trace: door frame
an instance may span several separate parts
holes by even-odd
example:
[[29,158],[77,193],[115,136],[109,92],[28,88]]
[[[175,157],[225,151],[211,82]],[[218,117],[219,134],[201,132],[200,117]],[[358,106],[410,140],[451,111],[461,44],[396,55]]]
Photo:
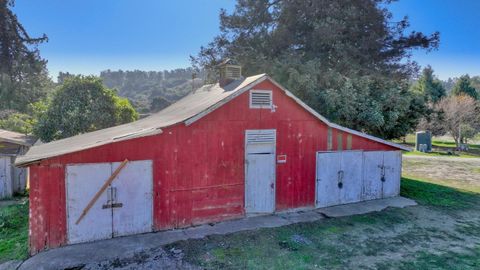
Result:
[[264,213],[267,214],[276,213],[276,184],[277,180],[276,175],[276,163],[277,129],[246,129],[244,133],[244,207],[243,207],[246,215],[256,215],[256,213],[248,213],[246,208],[247,202],[247,192],[248,170],[248,166],[247,162],[248,158],[248,147],[247,134],[250,132],[257,132],[274,131],[275,137],[273,144],[273,152],[274,158],[272,166],[274,167],[273,174],[273,211],[270,213]]

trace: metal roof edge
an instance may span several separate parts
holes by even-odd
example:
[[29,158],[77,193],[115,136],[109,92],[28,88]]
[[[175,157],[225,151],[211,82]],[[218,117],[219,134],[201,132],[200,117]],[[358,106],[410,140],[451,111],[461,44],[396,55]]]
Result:
[[37,163],[41,162],[43,160],[64,155],[81,151],[86,150],[105,145],[118,142],[150,136],[155,135],[161,134],[163,131],[159,128],[155,128],[152,130],[148,130],[148,132],[144,132],[145,130],[134,134],[134,133],[127,134],[123,136],[119,137],[112,138],[111,140],[100,143],[96,143],[77,150],[60,152],[56,153],[52,153],[51,155],[43,156],[39,158],[31,157],[33,158],[23,158],[27,155],[18,156],[16,160],[14,165],[18,167],[23,167]]
[[5,142],[9,143],[16,144],[24,146],[30,146],[33,145],[25,142],[4,138],[0,138],[0,142]]

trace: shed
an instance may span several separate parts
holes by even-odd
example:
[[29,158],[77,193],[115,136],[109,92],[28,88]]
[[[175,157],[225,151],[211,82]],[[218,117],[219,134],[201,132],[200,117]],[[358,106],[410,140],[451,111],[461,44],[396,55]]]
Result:
[[[238,76],[218,83],[203,86],[158,113],[134,122],[32,147],[26,155],[18,159],[17,164],[30,168],[30,250],[32,254],[47,248],[132,234],[186,227],[254,215],[326,206],[399,195],[402,150],[410,150],[402,146],[330,122],[265,74],[242,78],[235,72],[225,72]],[[115,177],[111,183],[106,183],[113,173]],[[98,200],[91,200],[98,194]]]
[[35,137],[24,135],[20,133],[0,129],[0,199],[10,197],[16,192],[20,193],[25,191],[28,177],[28,171],[24,168],[17,168],[13,165],[17,156],[25,154],[31,145],[35,142]]

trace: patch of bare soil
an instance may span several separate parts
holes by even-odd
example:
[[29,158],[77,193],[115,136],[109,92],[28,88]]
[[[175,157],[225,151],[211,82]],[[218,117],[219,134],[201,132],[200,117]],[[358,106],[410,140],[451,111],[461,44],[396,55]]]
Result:
[[453,186],[461,188],[467,186],[471,189],[472,186],[476,187],[480,190],[480,158],[461,158],[441,157],[403,156],[403,169],[402,173],[405,175],[428,179],[441,183],[449,182]]
[[104,261],[100,263],[95,263],[79,266],[78,269],[87,270],[105,270],[109,269],[122,270],[131,270],[162,269],[172,270],[175,269],[202,269],[183,261],[183,251],[176,249],[168,250],[168,252],[161,248],[153,249],[153,250],[136,253],[131,257],[124,257],[112,260]]

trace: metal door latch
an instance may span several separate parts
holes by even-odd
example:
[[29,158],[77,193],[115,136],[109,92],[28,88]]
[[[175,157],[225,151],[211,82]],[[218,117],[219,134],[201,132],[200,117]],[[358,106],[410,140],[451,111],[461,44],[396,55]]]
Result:
[[120,208],[124,206],[123,205],[122,203],[112,203],[110,204],[104,204],[102,207],[102,209],[116,208]]
[[337,183],[339,189],[343,188],[343,184],[344,172],[345,171],[341,170],[339,172],[338,170],[338,175],[337,179],[338,185]]
[[385,171],[386,167],[383,165],[379,165],[379,167],[381,170],[381,176],[380,180],[383,182],[387,181],[386,180],[385,175]]
[[102,206],[102,209],[119,208],[123,207],[123,203],[118,203],[117,200],[117,188],[115,187],[111,187],[107,189],[107,203]]

